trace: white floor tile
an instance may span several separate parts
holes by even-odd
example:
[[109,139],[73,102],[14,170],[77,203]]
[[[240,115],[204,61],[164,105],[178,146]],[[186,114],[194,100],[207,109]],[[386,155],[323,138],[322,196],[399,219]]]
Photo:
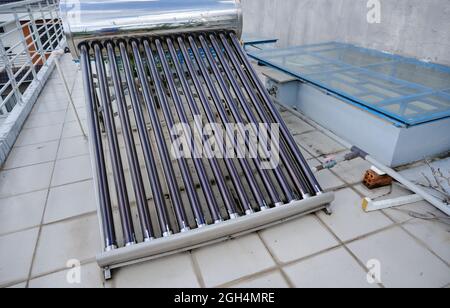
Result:
[[66,111],[54,111],[56,112],[41,113],[31,114],[29,118],[27,120],[24,126],[24,128],[33,128],[49,126],[56,125],[64,123],[64,122]]
[[[345,183],[341,180],[329,170],[325,169],[315,173],[316,178],[321,186],[325,191],[328,191],[336,189],[345,186]],[[308,160],[308,163],[312,169],[320,165],[320,162],[316,159],[310,159],[312,160]]]
[[38,113],[42,113],[44,111],[52,112],[57,111],[63,111],[67,110],[68,102],[67,97],[66,99],[64,93],[60,93],[56,95],[48,95],[40,96],[36,102],[36,107],[34,111],[34,112]]
[[39,144],[51,141],[59,140],[61,135],[62,127],[62,123],[57,125],[49,126],[30,129],[23,129],[20,134],[14,146],[22,146],[35,144]]
[[257,235],[253,234],[247,236],[222,243],[199,249],[193,252],[194,256],[198,262],[201,273],[207,287],[217,286],[273,267],[275,264],[261,241]]
[[40,102],[41,101],[50,102],[57,102],[66,103],[68,100],[67,94],[66,94],[65,90],[62,85],[57,85],[47,84],[43,91],[41,93],[39,97]]
[[92,180],[84,182],[66,185],[50,189],[45,215],[43,223],[49,223],[84,214],[96,211],[96,207],[94,189]]
[[84,89],[80,88],[76,89],[75,87],[74,89],[74,93],[77,95],[74,95],[73,99],[74,101],[74,105],[78,108],[85,108],[86,106],[86,101],[84,95]]
[[199,283],[194,271],[191,259],[188,253],[184,253],[143,263],[122,268],[115,271],[111,286],[118,288],[196,288],[200,287]]
[[317,172],[315,175],[317,179],[323,190],[328,191],[334,190],[342,187],[346,184],[342,181],[329,170],[324,170]]
[[53,186],[58,186],[81,181],[88,180],[92,178],[91,164],[90,155],[86,155],[57,161],[55,166],[55,170],[53,176],[51,184]]
[[[85,106],[84,88],[83,81],[81,79],[77,80],[73,88],[73,98],[74,102],[79,103],[74,105],[76,105]],[[81,104],[80,103],[81,102],[82,102]]]
[[285,263],[299,259],[316,253],[338,245],[338,243],[333,236],[321,223],[314,215],[309,215],[302,218],[289,222],[286,222],[282,224],[263,231],[260,233],[262,238],[270,250],[273,256],[278,259],[278,261]]
[[9,169],[27,166],[37,164],[48,162],[55,160],[58,147],[58,141],[54,141],[45,143],[20,147],[16,147],[12,149],[5,164],[3,169]]
[[49,187],[53,167],[53,163],[45,163],[26,167],[3,171],[0,172],[0,197],[9,197],[14,195],[36,191],[46,189]]
[[[72,106],[70,106],[66,116],[65,118],[65,122],[71,122],[78,121],[75,113]],[[87,109],[79,107],[81,108],[77,108],[78,115],[81,121],[82,120],[86,120],[87,118],[86,110]]]
[[383,212],[396,222],[405,222],[415,218],[417,214],[422,215],[427,215],[430,213],[440,216],[443,215],[440,211],[429,203],[425,201],[421,201],[416,203],[410,204],[404,206],[388,209],[383,210]]
[[322,212],[319,213],[319,216],[336,235],[343,241],[347,241],[383,228],[393,224],[385,215],[380,212],[365,213],[362,209],[362,198],[349,188],[336,191],[336,199],[331,205],[331,209],[334,213],[329,216]]
[[89,154],[89,143],[88,139],[82,136],[78,137],[62,139],[61,138],[61,143],[58,152],[57,159],[59,160],[67,158]]
[[284,270],[290,280],[294,283],[295,287],[302,288],[366,288],[377,287],[377,285],[372,285],[367,282],[367,273],[349,253],[343,248],[339,248],[286,267],[285,266]]
[[[83,136],[83,134],[78,122],[68,122],[70,123],[65,123],[64,128],[62,134],[62,138],[69,138]],[[87,133],[87,122],[82,120],[82,124],[85,132]]]
[[[412,234],[421,240],[435,253],[448,263],[450,264],[450,226],[444,223],[436,221],[429,221],[417,219],[413,219],[402,226]],[[439,217],[445,217],[443,214]],[[448,223],[448,216],[447,218],[446,218]]]
[[33,114],[43,114],[51,112],[66,111],[68,106],[67,103],[63,103],[56,101],[38,101],[33,109]]
[[0,234],[4,234],[29,228],[38,226],[40,225],[46,201],[47,194],[47,190],[26,194],[4,199],[0,199]]
[[316,130],[311,126],[302,120],[298,117],[292,114],[285,114],[287,115],[283,115],[283,119],[288,127],[291,134],[293,135],[297,135],[309,132]]
[[275,271],[256,278],[252,278],[238,283],[229,287],[234,288],[261,288],[265,289],[282,288],[288,288],[289,286],[285,279],[279,271]]
[[0,286],[9,284],[18,283],[26,280],[28,277],[39,229],[35,228],[30,230],[20,232],[0,237]]
[[[365,185],[361,184],[357,184],[359,185],[354,186],[355,190],[359,193],[364,197],[370,198],[373,200],[382,200],[384,196],[385,197],[389,199],[392,198],[396,197],[397,195],[396,194],[397,190],[405,191],[405,195],[411,194],[405,190],[397,185],[392,185],[374,189],[368,189]],[[401,196],[399,195],[398,195],[399,198]]]
[[61,271],[55,273],[30,280],[29,284],[29,288],[103,288],[102,272],[96,263],[92,263],[83,265],[79,268],[80,272],[79,281],[76,279],[79,278],[74,276],[73,271],[75,269]]
[[364,264],[373,259],[381,261],[381,279],[383,284],[387,287],[442,287],[446,285],[450,282],[450,268],[401,229],[396,227],[360,240],[350,244],[348,246],[352,251]]
[[19,283],[15,285],[8,287],[10,289],[25,289],[27,286],[27,282],[23,282]]
[[42,229],[37,249],[34,263],[32,271],[32,276],[34,277],[60,270],[65,269],[68,261],[76,259],[82,262],[89,261],[93,261],[96,255],[101,249],[101,244],[100,233],[98,225],[98,219],[96,215],[91,216],[44,226]]
[[56,80],[49,80],[43,90],[40,94],[39,99],[45,100],[58,101],[63,102],[67,101],[67,97],[64,86],[63,87],[62,81]]
[[312,132],[296,136],[295,137],[296,141],[303,147],[311,154],[315,157],[332,154],[345,150],[345,147],[344,147],[322,133],[317,131]]
[[312,159],[313,157],[308,151],[301,147],[299,143],[297,141],[297,145],[298,145],[303,156],[306,160]]
[[364,160],[360,158],[354,160],[340,163],[335,167],[333,168],[333,172],[337,174],[348,184],[356,184],[362,182],[364,178],[365,172],[371,168],[371,164]]

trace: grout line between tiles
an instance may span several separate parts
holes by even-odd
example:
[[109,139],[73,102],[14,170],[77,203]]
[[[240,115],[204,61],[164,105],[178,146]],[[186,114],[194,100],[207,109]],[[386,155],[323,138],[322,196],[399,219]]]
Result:
[[412,233],[407,230],[404,226],[407,223],[412,221],[406,221],[408,222],[403,222],[400,226],[400,228],[416,241],[418,244],[427,250],[433,255],[446,265],[448,266],[446,267],[450,267],[450,263],[449,263],[442,258],[430,247],[423,241]]
[[[0,285],[0,289],[4,289],[14,287],[12,286],[18,285],[23,283],[26,284],[27,283],[27,280],[23,280],[25,281],[16,281],[12,282],[2,285]],[[25,284],[25,286],[26,289],[26,285]]]
[[[7,195],[0,197],[0,200],[6,199],[23,196],[29,194],[35,193],[37,192],[41,192],[46,190],[46,188],[42,189],[40,189],[34,190],[27,192],[16,194],[11,195]],[[51,189],[56,188],[60,188],[62,187],[85,182],[92,181],[92,178],[88,178],[90,179],[83,179],[76,181],[68,183],[58,185],[50,186]],[[50,163],[52,162],[49,162],[46,164]]]
[[[28,287],[29,282],[32,280],[40,278],[54,274],[65,271],[69,270],[70,268],[65,267],[61,267],[50,271],[38,274],[39,275],[31,276],[29,277],[27,287]],[[84,260],[80,260],[80,264],[81,266],[85,266],[91,264],[97,264],[96,261],[95,257],[91,258],[89,258]]]
[[[33,277],[29,281],[33,280],[48,276],[54,274],[65,272],[69,269],[66,268],[61,270],[53,271],[51,273],[40,275]],[[88,260],[84,262],[81,262],[81,266],[96,265],[97,265],[96,261],[88,261]],[[100,281],[102,282],[100,288],[105,288],[105,284],[103,280],[103,276],[101,273],[100,268],[98,271],[99,278],[100,276]]]
[[[30,265],[26,287],[27,288],[29,287],[29,283],[32,275],[32,271],[34,266],[38,247],[40,240],[40,239],[42,232],[44,219],[50,193],[51,185],[56,167],[56,159],[53,164],[53,166],[49,184],[47,191],[47,194],[44,208],[41,219],[41,223],[39,227],[38,235],[36,241],[32,257],[32,260]],[[57,153],[58,153],[61,143],[62,136],[64,129],[65,123],[63,123],[57,148]],[[72,91],[75,84],[75,80],[74,79],[71,89],[70,94],[72,94]],[[66,115],[68,111],[68,105],[66,109]]]
[[[26,285],[26,288],[28,288],[31,277],[34,264],[41,235],[43,227],[42,226],[44,219],[50,193],[50,189],[56,165],[56,159],[53,163],[53,165],[51,175],[46,195],[44,209],[42,214],[41,221],[39,228],[38,234],[33,252],[31,264],[29,270],[28,277]],[[61,139],[59,139],[58,148],[57,152],[58,152],[60,145]],[[62,136],[62,132],[61,130],[61,134]]]
[[[379,211],[388,219],[394,223],[391,227],[399,227],[415,240],[416,242],[427,250],[450,268],[450,263],[445,260],[438,255],[431,247],[427,245],[427,243],[423,241],[407,230],[404,225],[414,220],[414,218],[412,218],[402,222],[398,222],[383,210]],[[360,182],[357,183],[349,184],[346,186],[363,198],[365,197],[354,187],[362,183]],[[347,183],[341,176],[332,169],[329,169],[332,173],[345,183]],[[384,231],[384,229],[376,230],[375,234],[379,232]],[[345,151],[340,151],[336,154],[348,151],[348,149],[344,150]],[[373,234],[367,234],[363,237],[367,237]],[[357,239],[346,242],[348,243],[356,240]],[[313,156],[314,155],[308,151],[306,151]],[[318,156],[313,158],[318,159]],[[317,129],[319,132],[321,131]],[[303,134],[298,134],[301,135]]]
[[[46,160],[41,162],[30,164],[23,165],[15,167],[9,168],[2,168],[1,171],[12,171],[24,168],[27,168],[40,165],[47,164],[48,164],[55,161],[57,159],[49,159],[51,160]],[[10,197],[0,197],[0,199],[3,199],[8,198]],[[17,195],[13,195],[11,196],[15,196]]]
[[[14,145],[14,148],[21,148],[26,147],[39,145],[43,143],[48,143],[55,142],[59,140],[59,138],[55,139],[53,139],[42,141],[37,143],[33,143],[18,145]],[[27,129],[22,129],[22,131],[21,132],[25,130],[34,130],[31,128]],[[60,126],[63,124],[59,124],[57,125],[50,125],[53,126]]]
[[200,267],[198,262],[193,252],[191,251],[187,252],[189,253],[191,262],[195,275],[200,287],[202,288],[206,288],[206,285],[202,274],[201,273]]
[[280,270],[281,274],[283,278],[290,288],[294,288],[295,287],[293,283],[286,274],[283,270],[281,262],[279,262],[279,261],[271,251],[259,232],[256,232],[257,235],[260,240],[268,253],[271,257],[274,262],[275,262],[276,266],[277,269]]
[[60,122],[47,125],[43,125],[37,124],[36,126],[32,125],[34,126],[29,126],[22,128],[25,130],[33,130],[37,129],[50,127],[64,124],[66,122],[64,121]]
[[[272,273],[276,273],[276,272],[280,273],[285,281],[287,283],[285,275],[278,266],[274,266],[260,272],[254,274],[248,275],[242,277],[219,285],[214,288],[230,288],[237,284],[242,283],[260,278]],[[291,288],[293,287],[289,285],[290,289]]]
[[[335,238],[347,252],[351,255],[354,260],[358,263],[365,273],[367,273],[367,269],[368,270],[365,264],[361,261],[359,259],[347,246],[347,244],[341,240],[325,222],[321,219],[319,215],[315,214],[319,221]],[[382,288],[386,288],[385,287],[382,283],[378,283],[377,285]]]
[[37,228],[41,226],[48,226],[60,223],[68,222],[87,217],[92,216],[97,214],[97,212],[96,211],[92,211],[90,212],[89,212],[69,217],[54,221],[48,223],[44,223],[35,225],[5,233],[0,234],[0,237],[8,236],[13,234],[31,230]]
[[[417,242],[419,245],[423,247],[449,267],[450,267],[450,263],[445,260],[438,255],[432,248],[432,247],[428,246],[426,242],[423,241],[405,228],[404,225],[411,222],[415,220],[415,218],[411,217],[411,218],[404,221],[398,222],[389,215],[385,212],[385,211],[381,210],[377,212],[381,213],[394,223],[394,225],[399,227]],[[364,199],[364,197],[358,190],[357,191],[353,185],[351,188],[355,192]]]

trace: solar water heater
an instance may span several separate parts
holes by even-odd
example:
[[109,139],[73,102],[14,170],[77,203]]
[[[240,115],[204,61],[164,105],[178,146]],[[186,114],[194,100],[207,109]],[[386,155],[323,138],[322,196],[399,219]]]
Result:
[[[98,263],[109,277],[110,269],[202,246],[258,230],[277,223],[326,208],[335,196],[323,191],[287,127],[258,77],[241,46],[242,14],[239,0],[130,0],[76,1],[61,1],[61,11],[67,42],[74,58],[81,63],[87,110],[90,146],[104,251],[97,256]],[[225,128],[234,123],[234,128],[189,138],[188,145],[202,149],[201,155],[174,155],[174,144],[179,140],[173,129],[181,123],[183,135],[192,132],[204,132],[207,124],[215,123],[217,127]],[[214,153],[224,140],[239,140],[231,151],[234,155],[219,156]],[[277,163],[271,168],[264,167],[273,153],[277,153]],[[262,147],[248,135],[257,136],[257,140],[272,147]],[[267,127],[267,133],[261,134],[260,127]],[[213,142],[217,147],[204,146]]]

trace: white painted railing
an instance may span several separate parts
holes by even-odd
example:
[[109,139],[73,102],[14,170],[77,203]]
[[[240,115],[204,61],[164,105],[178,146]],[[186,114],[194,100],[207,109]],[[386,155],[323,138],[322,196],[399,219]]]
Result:
[[55,61],[59,56],[60,52],[52,52],[65,47],[65,43],[62,26],[59,16],[59,0],[27,0],[18,2],[0,5],[0,166],[4,163],[22,129],[23,125],[39,96],[55,66]]
[[9,113],[14,109],[17,104],[21,104],[23,96],[28,89],[33,80],[38,79],[38,74],[40,69],[45,66],[50,55],[53,50],[58,47],[63,39],[63,31],[58,8],[59,0],[30,0],[0,5],[0,115],[4,115]]

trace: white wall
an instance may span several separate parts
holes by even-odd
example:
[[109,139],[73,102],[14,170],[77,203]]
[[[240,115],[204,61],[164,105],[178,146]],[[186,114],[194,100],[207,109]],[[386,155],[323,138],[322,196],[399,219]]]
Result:
[[281,46],[287,46],[317,43],[329,41],[338,41],[350,43],[369,48],[383,50],[430,61],[450,65],[450,0],[379,0],[381,4],[381,24],[371,24],[367,23],[368,0],[241,0],[244,8],[244,31],[279,38]]

